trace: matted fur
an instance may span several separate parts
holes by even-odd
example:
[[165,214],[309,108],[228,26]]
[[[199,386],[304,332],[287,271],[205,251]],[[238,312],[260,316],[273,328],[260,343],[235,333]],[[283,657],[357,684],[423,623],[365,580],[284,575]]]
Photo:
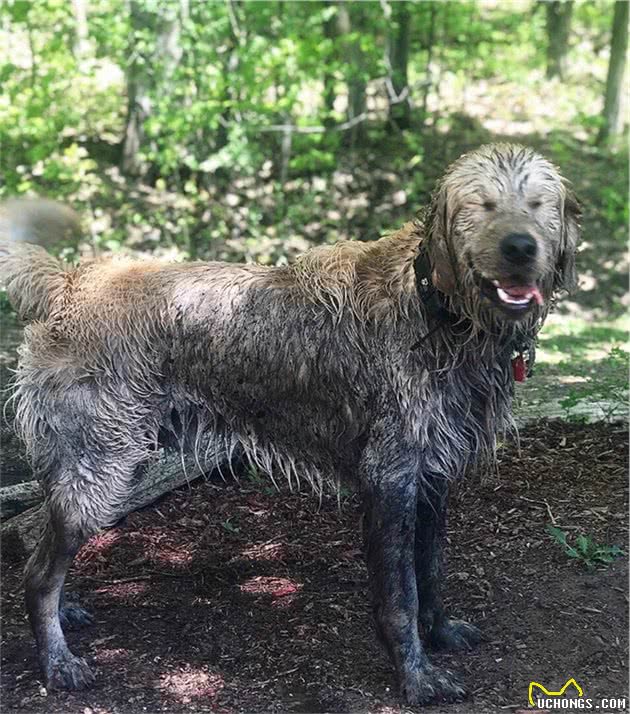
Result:
[[[0,247],[0,270],[13,303],[24,316],[36,320],[27,327],[16,380],[17,423],[36,472],[45,484],[50,521],[45,538],[27,568],[27,598],[45,675],[53,685],[80,687],[91,679],[84,662],[70,654],[60,633],[43,612],[52,581],[38,572],[52,569],[62,583],[68,556],[60,554],[60,538],[72,543],[72,553],[88,535],[117,520],[142,468],[163,442],[194,450],[199,462],[220,443],[228,457],[238,450],[274,478],[285,477],[292,486],[305,478],[316,491],[343,480],[359,485],[367,504],[366,544],[378,629],[394,661],[404,696],[412,703],[461,694],[459,684],[430,666],[418,640],[417,621],[425,623],[434,641],[472,641],[472,628],[458,628],[443,615],[438,593],[437,538],[446,484],[481,456],[492,454],[497,433],[510,426],[513,382],[510,360],[516,346],[532,342],[559,290],[573,288],[578,205],[554,166],[527,148],[497,144],[461,157],[444,175],[427,211],[392,235],[370,242],[351,241],[311,250],[290,266],[272,267],[218,263],[166,264],[157,261],[101,260],[64,268],[40,248],[5,241]],[[539,246],[535,260],[521,271],[538,286],[545,303],[509,317],[483,295],[481,284],[508,274],[498,246],[509,231],[527,232]],[[427,251],[433,269],[432,278],[452,319],[440,327],[419,296],[414,266],[420,251]],[[50,639],[64,653],[61,658],[51,655]],[[416,548],[415,569],[408,556]]]

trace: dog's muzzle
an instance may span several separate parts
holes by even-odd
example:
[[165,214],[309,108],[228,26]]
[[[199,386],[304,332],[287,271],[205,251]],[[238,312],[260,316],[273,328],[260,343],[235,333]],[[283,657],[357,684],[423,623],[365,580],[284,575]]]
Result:
[[535,305],[543,306],[544,298],[537,281],[536,265],[538,254],[538,245],[536,240],[529,232],[522,232],[510,232],[502,238],[498,245],[499,263],[495,274],[488,276],[479,270],[475,271],[482,295],[503,312],[513,317],[520,317]]

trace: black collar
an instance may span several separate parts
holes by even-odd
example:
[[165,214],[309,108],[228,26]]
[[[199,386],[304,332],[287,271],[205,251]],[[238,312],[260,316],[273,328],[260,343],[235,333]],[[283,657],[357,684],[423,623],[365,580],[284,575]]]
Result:
[[414,270],[418,295],[425,309],[429,331],[417,342],[410,348],[414,350],[419,348],[424,341],[439,329],[447,324],[452,324],[458,320],[457,316],[448,309],[446,296],[434,286],[432,279],[433,268],[426,248],[421,246],[420,251],[414,262]]

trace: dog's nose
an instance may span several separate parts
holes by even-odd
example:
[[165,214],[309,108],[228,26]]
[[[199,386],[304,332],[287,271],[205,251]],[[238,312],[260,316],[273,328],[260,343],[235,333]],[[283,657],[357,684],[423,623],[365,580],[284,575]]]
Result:
[[502,254],[505,259],[511,263],[520,264],[531,262],[536,257],[537,251],[537,244],[534,238],[528,233],[510,233],[501,240],[500,249]]

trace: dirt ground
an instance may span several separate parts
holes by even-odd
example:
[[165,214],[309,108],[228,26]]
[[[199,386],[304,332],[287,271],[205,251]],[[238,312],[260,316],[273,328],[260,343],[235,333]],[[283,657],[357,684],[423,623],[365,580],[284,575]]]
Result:
[[[92,627],[69,632],[70,647],[93,663],[99,679],[90,692],[46,694],[40,684],[20,592],[21,564],[3,564],[2,651],[3,712],[76,712],[83,714],[159,712],[364,712],[390,714],[401,711],[391,668],[373,633],[360,542],[360,515],[356,497],[344,494],[340,511],[335,497],[325,498],[320,506],[310,494],[277,493],[264,481],[249,475],[236,484],[212,479],[175,492],[154,506],[129,516],[123,524],[92,539],[79,555],[68,584],[96,617]],[[626,557],[594,570],[567,557],[544,529],[552,521],[568,533],[570,542],[580,531],[601,544],[619,544],[627,554],[627,427],[623,425],[581,425],[541,421],[521,431],[521,456],[513,445],[501,451],[497,475],[469,478],[453,496],[449,534],[447,600],[453,613],[481,626],[487,641],[468,654],[433,654],[433,661],[459,672],[470,693],[466,702],[430,706],[425,711],[445,713],[518,711],[527,707],[528,682],[534,680],[553,690],[574,676],[588,697],[628,696],[628,573]]]

